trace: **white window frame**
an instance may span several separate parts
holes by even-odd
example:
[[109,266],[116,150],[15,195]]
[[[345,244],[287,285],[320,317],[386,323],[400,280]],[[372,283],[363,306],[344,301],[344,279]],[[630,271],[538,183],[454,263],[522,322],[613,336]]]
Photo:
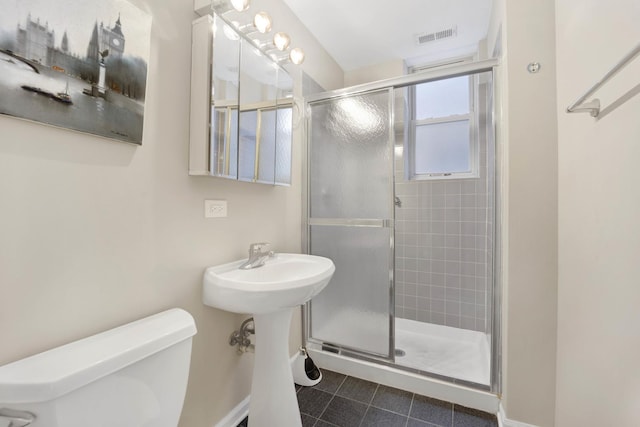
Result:
[[[469,104],[470,110],[468,114],[454,115],[418,120],[416,120],[416,85],[411,86],[409,92],[410,118],[410,122],[408,144],[409,154],[407,163],[406,163],[408,174],[407,178],[410,180],[441,180],[464,179],[471,179],[479,177],[479,139],[477,133],[477,96],[476,91],[477,87],[476,80],[478,78],[476,74],[471,73],[466,75],[469,79]],[[464,120],[469,120],[469,155],[470,171],[466,172],[419,173],[415,172],[416,140],[416,130],[418,126],[443,123],[449,123]]]

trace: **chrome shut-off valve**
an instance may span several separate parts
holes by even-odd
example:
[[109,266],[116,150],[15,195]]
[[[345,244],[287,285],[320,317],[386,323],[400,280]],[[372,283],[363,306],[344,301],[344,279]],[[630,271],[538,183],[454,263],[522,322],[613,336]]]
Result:
[[254,322],[253,318],[247,318],[241,325],[239,330],[233,331],[229,339],[229,346],[237,346],[237,350],[238,354],[242,354],[248,351],[253,350],[254,346],[251,341],[250,335],[255,334],[255,329]]

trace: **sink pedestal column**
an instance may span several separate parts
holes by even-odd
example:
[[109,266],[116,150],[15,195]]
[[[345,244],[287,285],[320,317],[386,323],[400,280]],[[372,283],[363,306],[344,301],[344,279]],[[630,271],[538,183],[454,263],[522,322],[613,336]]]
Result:
[[301,420],[288,351],[289,347],[289,334],[292,309],[288,308],[274,313],[253,315],[255,328],[255,358],[249,412],[249,427],[301,427]]

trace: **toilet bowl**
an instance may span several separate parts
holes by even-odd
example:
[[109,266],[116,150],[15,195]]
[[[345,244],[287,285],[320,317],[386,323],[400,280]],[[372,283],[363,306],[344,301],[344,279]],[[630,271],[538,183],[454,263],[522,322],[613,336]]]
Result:
[[0,426],[63,427],[176,427],[181,413],[188,380],[192,338],[197,331],[191,314],[181,309],[172,309],[0,367]]

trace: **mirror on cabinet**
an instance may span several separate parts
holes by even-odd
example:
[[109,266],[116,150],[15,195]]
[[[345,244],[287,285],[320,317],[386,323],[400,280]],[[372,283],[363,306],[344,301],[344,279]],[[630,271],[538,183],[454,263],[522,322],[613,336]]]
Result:
[[274,183],[274,168],[276,123],[275,118],[277,95],[278,66],[247,41],[243,39],[241,43],[241,48],[240,99],[241,103],[239,130],[238,180],[266,183]]
[[293,80],[287,72],[238,33],[236,29],[214,14],[194,21],[192,62],[192,89],[190,159],[189,175],[204,175],[265,184],[289,185],[291,180],[292,111],[293,101]]
[[278,91],[277,103],[276,128],[275,165],[275,183],[278,185],[291,185],[292,145],[293,103],[293,78],[286,72],[278,72],[278,81],[277,85]]
[[213,20],[213,35],[214,45],[212,51],[212,63],[216,65],[211,68],[211,72],[210,155],[211,175],[233,179],[237,179],[238,133],[238,120],[240,81],[241,43],[240,38],[233,28],[214,15]]

